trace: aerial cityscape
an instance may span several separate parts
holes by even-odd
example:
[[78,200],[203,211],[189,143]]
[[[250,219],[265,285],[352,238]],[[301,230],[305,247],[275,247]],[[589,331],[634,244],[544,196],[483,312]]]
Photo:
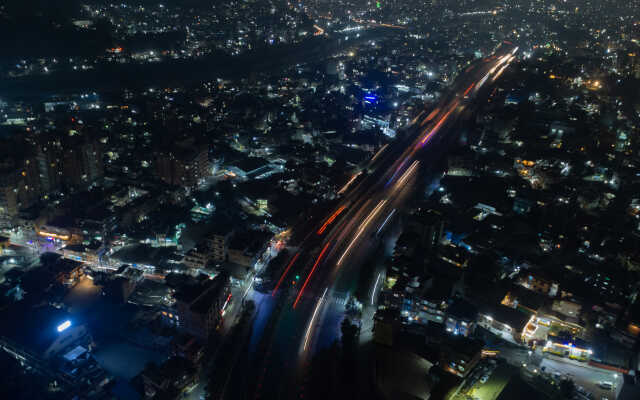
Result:
[[640,0],[165,0],[4,0],[0,2],[0,399],[245,400],[359,399],[382,400],[640,400],[640,328]]

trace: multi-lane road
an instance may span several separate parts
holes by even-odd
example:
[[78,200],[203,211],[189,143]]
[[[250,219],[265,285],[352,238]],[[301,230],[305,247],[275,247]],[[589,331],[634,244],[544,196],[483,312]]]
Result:
[[450,92],[432,109],[425,110],[415,117],[397,140],[381,148],[372,158],[363,170],[352,177],[340,191],[341,199],[334,209],[316,225],[307,227],[305,237],[297,247],[271,295],[273,299],[281,304],[271,317],[272,321],[267,328],[254,329],[255,341],[264,343],[255,354],[248,353],[250,368],[234,373],[243,385],[236,385],[224,394],[228,398],[267,399],[289,399],[305,397],[305,372],[313,354],[339,338],[341,317],[348,288],[362,264],[361,260],[375,245],[375,239],[395,217],[408,199],[420,170],[430,167],[430,161],[447,147],[443,145],[454,134],[453,129],[459,121],[469,115],[475,103],[500,76],[514,58],[517,48],[504,43],[492,56],[474,62],[461,73],[452,85]]

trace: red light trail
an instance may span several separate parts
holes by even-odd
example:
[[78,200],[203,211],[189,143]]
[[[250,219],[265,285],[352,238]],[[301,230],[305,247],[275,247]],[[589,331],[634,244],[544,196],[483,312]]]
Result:
[[285,277],[290,269],[297,259],[299,257],[300,253],[299,252],[294,255],[294,256],[290,262],[279,280],[277,284],[272,292],[272,296],[274,296]]
[[474,87],[475,83],[472,83],[465,91],[463,95],[463,96],[467,96],[473,87]]
[[430,121],[440,112],[440,108],[436,108],[429,114],[421,124],[420,126],[423,126]]
[[330,216],[327,220],[317,232],[318,235],[322,235],[326,229],[336,218],[336,217],[347,207],[343,205]]
[[319,264],[327,250],[330,244],[330,242],[328,242],[321,251],[303,285],[293,305],[294,310],[295,309],[309,281],[315,270]]

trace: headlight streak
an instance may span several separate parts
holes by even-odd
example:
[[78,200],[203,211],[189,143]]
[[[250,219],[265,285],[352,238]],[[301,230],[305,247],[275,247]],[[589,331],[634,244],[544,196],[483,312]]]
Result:
[[395,213],[396,209],[393,209],[389,215],[386,218],[377,231],[376,234],[379,234],[380,232],[384,227],[388,221],[392,216]]
[[326,287],[323,293],[314,310],[313,314],[306,331],[303,349],[305,352],[307,349],[309,340],[312,329],[318,312],[323,302],[328,289]]
[[374,303],[374,300],[377,287],[378,284],[381,276],[381,273],[379,273],[375,283],[373,289],[371,297],[371,304],[373,307]]
[[371,221],[377,214],[387,201],[386,198],[385,200],[381,200],[378,204],[360,226],[356,234],[337,262],[337,265],[340,266],[343,260],[349,252],[355,243],[359,238]]
[[341,194],[345,192],[348,188],[362,172],[360,171],[352,176],[348,182],[337,192],[337,194]]

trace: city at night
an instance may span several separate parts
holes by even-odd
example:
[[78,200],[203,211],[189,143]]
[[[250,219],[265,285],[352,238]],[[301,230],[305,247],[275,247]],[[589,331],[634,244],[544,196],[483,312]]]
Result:
[[640,219],[640,0],[0,0],[0,399],[45,400],[640,400]]

